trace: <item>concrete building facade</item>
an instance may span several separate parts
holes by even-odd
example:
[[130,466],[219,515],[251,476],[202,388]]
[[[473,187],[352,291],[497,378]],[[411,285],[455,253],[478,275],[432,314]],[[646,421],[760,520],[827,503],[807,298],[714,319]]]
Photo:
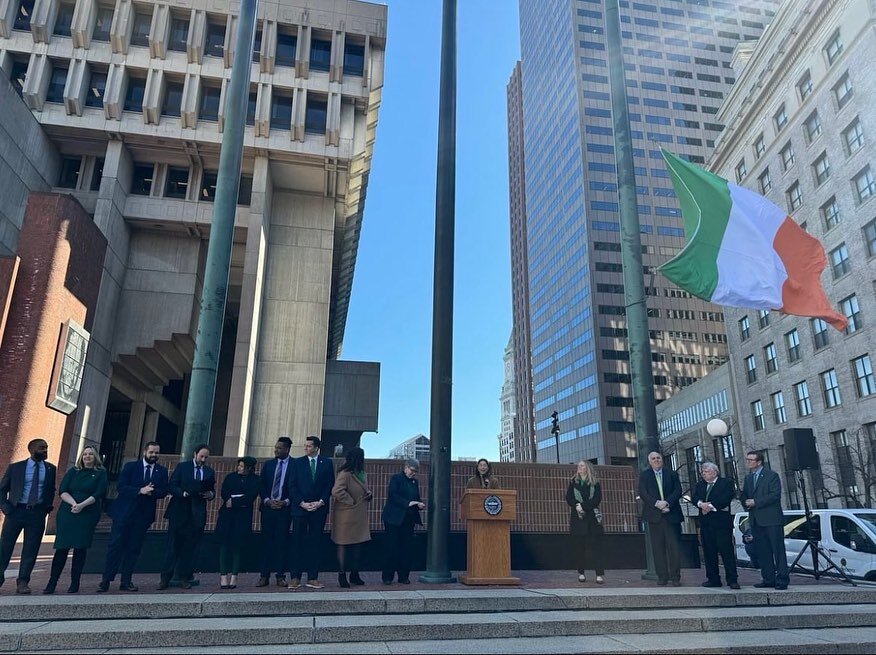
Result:
[[[211,217],[231,60],[237,44],[237,5],[224,1],[118,2],[110,5],[93,0],[1,0],[0,5],[0,68],[2,72],[3,138],[17,147],[2,150],[0,173],[0,256],[16,253],[27,191],[57,190],[74,196],[107,240],[96,310],[71,438],[73,456],[85,444],[98,444],[111,463],[135,456],[144,440],[156,439],[171,453],[178,446],[194,346],[202,273]],[[381,98],[386,30],[386,7],[359,1],[319,2],[283,0],[259,3],[252,65],[243,168],[210,445],[215,454],[269,456],[277,436],[290,435],[297,450],[310,433],[348,443],[376,428],[379,364],[339,362]],[[26,140],[12,138],[21,129],[34,135]]]
[[516,426],[517,403],[515,394],[516,388],[516,369],[514,357],[515,351],[513,333],[505,349],[503,358],[504,368],[504,379],[500,396],[500,432],[498,436],[499,444],[499,458],[501,462],[514,462],[521,461],[516,448],[517,442],[516,436],[514,431]]
[[421,462],[430,461],[430,439],[424,435],[419,434],[410,438],[391,448],[387,457],[389,459],[416,459]]
[[872,368],[876,352],[876,121],[876,82],[871,69],[876,53],[876,5],[865,0],[821,1],[787,0],[754,49],[740,60],[741,71],[717,118],[726,125],[709,165],[714,172],[768,197],[823,243],[828,262],[820,278],[830,300],[850,321],[845,334],[819,321],[772,312],[726,310],[732,376],[738,393],[739,428],[746,447],[764,451],[773,468],[785,472],[787,505],[797,505],[784,453],[783,431],[788,428],[811,428],[815,434],[822,469],[809,475],[811,494],[820,506],[856,506],[873,502],[876,443],[876,384]]
[[[602,464],[631,464],[636,454],[621,263],[617,190],[603,6],[601,0],[520,0],[524,174],[525,200],[527,285],[516,279],[513,294],[528,296],[534,417],[539,461],[557,461],[556,441],[550,432],[552,411],[560,416],[560,462],[591,459]],[[753,0],[741,2],[654,0],[619,4],[639,205],[656,397],[662,399],[702,377],[728,358],[722,310],[682,292],[655,275],[655,268],[685,245],[679,210],[660,152],[661,145],[696,163],[704,164],[722,127],[716,117],[722,99],[736,81],[729,62],[738,42],[757,39],[774,14],[776,2]]]

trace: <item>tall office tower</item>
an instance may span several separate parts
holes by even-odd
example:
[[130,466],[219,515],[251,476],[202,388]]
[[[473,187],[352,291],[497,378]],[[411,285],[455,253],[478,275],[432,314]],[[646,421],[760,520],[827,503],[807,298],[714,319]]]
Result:
[[[137,456],[144,441],[157,439],[165,452],[178,452],[190,375],[233,53],[242,46],[237,34],[239,3],[228,0],[114,0],[1,0],[0,9],[0,133],[8,135],[0,149],[0,202],[0,215],[0,258],[18,252],[21,261],[12,293],[7,331],[20,329],[31,341],[2,340],[0,370],[14,372],[0,410],[0,433],[20,443],[51,431],[52,452],[76,454],[83,444],[97,444],[116,470],[124,459]],[[213,454],[271,456],[277,437],[289,434],[297,450],[309,434],[322,435],[329,443],[356,443],[362,430],[376,430],[378,363],[339,362],[382,93],[387,7],[355,0],[280,0],[259,3],[251,68],[243,160],[210,444]],[[33,191],[69,193],[106,240],[106,254],[99,253],[97,278],[55,276],[39,298],[29,296],[30,278],[40,273],[30,244],[17,239],[29,216],[18,209]],[[63,317],[45,318],[63,306],[49,299],[97,297],[86,314],[88,325],[56,360],[57,338]],[[59,361],[67,398],[47,410],[45,371]],[[69,230],[51,256],[80,249],[94,243]],[[63,227],[64,213],[45,206],[32,210],[35,224],[49,212]],[[0,261],[0,290],[9,278]]]
[[769,198],[823,243],[828,262],[821,279],[829,300],[849,321],[844,333],[822,322],[773,312],[728,309],[726,319],[739,422],[735,431],[747,448],[760,450],[774,470],[784,472],[785,505],[799,508],[801,501],[784,456],[783,431],[788,428],[806,428],[814,430],[821,468],[810,472],[810,497],[820,506],[870,507],[876,497],[873,457],[876,452],[876,263],[876,113],[872,64],[876,56],[876,5],[865,2],[834,3],[827,0],[787,0],[743,68],[718,117],[727,123],[708,166],[716,173]]
[[515,387],[515,366],[512,334],[504,351],[504,378],[500,398],[500,421],[501,427],[499,435],[499,461],[506,462],[529,461],[518,459],[514,429],[515,429],[516,408]]
[[[516,285],[514,294],[528,293],[534,411],[538,461],[556,461],[556,442],[550,433],[552,412],[558,412],[560,423],[560,462],[585,458],[608,464],[631,462],[636,453],[621,266],[616,177],[602,0],[520,0],[528,288]],[[757,39],[773,16],[777,2],[766,0],[725,1],[721,0],[651,0],[647,2],[620,2],[622,37],[638,193],[656,397],[661,399],[698,379],[728,358],[721,310],[671,286],[653,270],[685,245],[680,215],[659,148],[664,147],[702,165],[722,128],[714,118],[722,99],[735,80],[729,61],[738,42]]]
[[534,434],[529,302],[529,293],[520,293],[515,290],[528,288],[528,265],[526,223],[525,180],[523,134],[523,105],[521,64],[518,60],[507,87],[508,145],[510,232],[512,277],[512,340],[514,368],[514,394],[516,406],[513,422],[514,458],[510,460],[519,462],[534,461],[536,456]]

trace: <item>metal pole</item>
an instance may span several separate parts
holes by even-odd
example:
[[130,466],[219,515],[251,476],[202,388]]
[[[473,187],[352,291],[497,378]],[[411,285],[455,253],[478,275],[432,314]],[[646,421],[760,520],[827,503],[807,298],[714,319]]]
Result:
[[[637,453],[640,470],[648,467],[647,454],[659,450],[651,355],[641,253],[640,225],[638,216],[634,162],[626,92],[618,4],[618,0],[605,0],[605,29],[609,66],[615,154],[617,173],[625,302],[636,431]],[[646,529],[646,555],[648,562],[646,577],[653,575],[653,565],[649,535]]]
[[419,578],[422,583],[445,583],[456,582],[449,569],[448,546],[450,527],[450,470],[451,448],[452,372],[454,245],[455,199],[456,73],[456,0],[443,0],[436,200],[435,256],[434,267],[432,364],[431,379],[430,462],[428,528],[427,571]]
[[186,409],[184,431],[180,452],[182,460],[188,459],[196,444],[209,442],[211,420],[227,293],[235,216],[239,187],[252,52],[258,0],[242,0],[230,82],[227,90],[226,115],[220,150],[220,160],[200,305],[193,366]]

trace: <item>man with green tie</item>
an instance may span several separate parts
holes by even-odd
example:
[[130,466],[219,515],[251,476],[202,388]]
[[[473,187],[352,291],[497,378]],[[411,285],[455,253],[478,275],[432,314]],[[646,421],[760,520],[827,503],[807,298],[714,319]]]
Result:
[[695,486],[692,494],[691,503],[699,509],[699,525],[707,578],[702,587],[722,587],[718,562],[719,553],[723,562],[727,584],[732,589],[739,589],[733,535],[733,516],[730,510],[730,505],[736,494],[736,488],[731,480],[720,476],[717,465],[711,462],[703,462],[701,466],[701,478]]
[[676,472],[663,468],[663,456],[657,452],[651,452],[648,457],[649,467],[640,473],[638,490],[642,503],[642,519],[648,523],[652,552],[659,585],[680,586],[680,529],[683,518],[679,501],[682,493],[680,481]]
[[335,480],[334,466],[331,459],[320,456],[320,439],[315,436],[308,436],[304,446],[305,455],[293,462],[290,473],[289,494],[293,524],[293,543],[292,566],[288,588],[294,590],[300,588],[302,572],[307,571],[307,588],[322,589],[325,585],[318,580],[318,574],[320,554],[320,544],[327,518],[331,493]]

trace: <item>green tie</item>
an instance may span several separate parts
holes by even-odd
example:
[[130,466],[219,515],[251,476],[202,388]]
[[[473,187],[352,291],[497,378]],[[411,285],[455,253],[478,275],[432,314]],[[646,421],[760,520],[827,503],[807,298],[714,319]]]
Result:
[[664,495],[662,483],[662,470],[655,474],[656,476],[656,480],[660,497],[661,500],[665,500]]
[[709,496],[714,483],[708,483],[707,487],[707,491],[705,496],[705,500],[708,501]]
[[316,459],[310,459],[310,468],[312,480],[315,481],[316,471]]

